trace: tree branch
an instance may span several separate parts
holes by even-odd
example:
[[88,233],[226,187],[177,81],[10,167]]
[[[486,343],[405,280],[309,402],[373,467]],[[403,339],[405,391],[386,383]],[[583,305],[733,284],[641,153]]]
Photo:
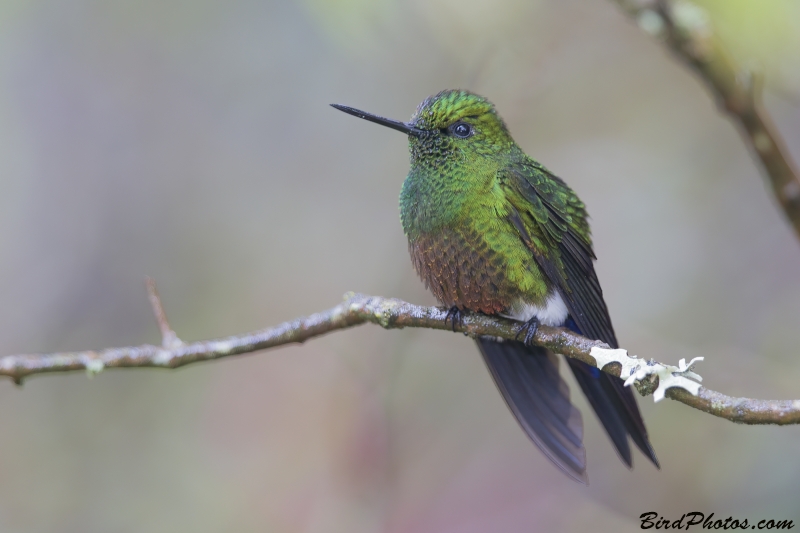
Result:
[[[149,345],[113,348],[94,351],[14,355],[0,358],[0,375],[8,376],[18,384],[25,378],[35,374],[85,370],[91,376],[107,368],[141,367],[176,368],[197,362],[213,360],[293,343],[299,343],[324,334],[366,323],[373,323],[389,329],[411,327],[458,331],[471,337],[488,336],[515,339],[519,330],[519,322],[467,312],[459,322],[446,321],[447,311],[441,308],[417,306],[397,299],[348,294],[344,302],[328,310],[262,330],[231,337],[188,343],[182,343],[168,325],[152,280],[148,280],[148,290],[164,339],[163,346]],[[730,397],[701,387],[697,396],[679,388],[668,388],[666,397],[719,417],[744,424],[800,424],[800,400],[772,401]],[[588,339],[561,328],[540,326],[534,338],[535,344],[595,366],[597,362],[590,353],[593,347],[609,348],[605,343]],[[642,395],[652,394],[658,384],[655,378],[634,383]],[[620,365],[612,362],[602,369],[616,376],[620,375]],[[176,341],[167,341],[169,331]]]
[[714,33],[707,14],[704,9],[686,0],[655,0],[645,5],[634,0],[615,0],[629,15],[635,18],[641,28],[662,40],[678,59],[690,67],[704,82],[716,100],[720,109],[724,111],[738,127],[746,144],[759,159],[768,178],[778,203],[800,237],[800,176],[791,162],[784,144],[761,102],[761,80],[749,70],[737,64],[724,48]]

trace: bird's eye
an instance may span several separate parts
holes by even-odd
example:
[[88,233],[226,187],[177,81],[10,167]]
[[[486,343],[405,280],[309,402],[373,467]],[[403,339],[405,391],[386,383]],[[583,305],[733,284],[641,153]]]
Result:
[[468,124],[460,122],[453,125],[450,129],[453,135],[460,138],[467,138],[473,134],[473,128]]

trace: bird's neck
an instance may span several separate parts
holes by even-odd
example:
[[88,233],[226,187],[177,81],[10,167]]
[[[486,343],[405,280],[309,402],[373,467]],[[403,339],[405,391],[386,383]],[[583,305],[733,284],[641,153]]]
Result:
[[460,162],[412,162],[412,167],[403,185],[400,197],[401,220],[406,234],[412,241],[421,234],[431,234],[438,230],[459,224],[470,211],[474,211],[477,199],[487,194],[495,183],[498,167],[493,161],[487,159],[464,164]]

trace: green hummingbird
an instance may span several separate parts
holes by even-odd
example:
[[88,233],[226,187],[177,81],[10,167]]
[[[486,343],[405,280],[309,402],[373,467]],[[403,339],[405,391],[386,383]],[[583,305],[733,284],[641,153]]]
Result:
[[[335,109],[404,132],[409,138],[410,170],[400,193],[401,220],[415,269],[427,287],[449,311],[446,320],[452,319],[454,325],[464,310],[518,319],[523,340],[477,339],[478,347],[503,397],[522,428],[551,461],[572,478],[586,484],[586,464],[581,413],[570,403],[568,387],[559,375],[558,361],[552,352],[530,343],[539,325],[562,326],[615,348],[619,347],[593,265],[594,255],[585,205],[566,183],[528,155],[516,144],[493,104],[483,97],[464,90],[445,90],[422,101],[409,122],[392,120],[334,103]],[[633,467],[628,437],[659,468],[633,393],[617,378],[570,357],[567,362],[625,465]]]

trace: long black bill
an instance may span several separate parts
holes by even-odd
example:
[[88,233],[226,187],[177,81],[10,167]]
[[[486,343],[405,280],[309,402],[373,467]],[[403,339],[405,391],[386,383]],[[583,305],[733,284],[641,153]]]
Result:
[[350,107],[338,104],[329,104],[333,107],[339,110],[354,116],[394,129],[415,137],[422,137],[425,133],[425,131],[414,127],[406,123],[382,117],[372,114]]

